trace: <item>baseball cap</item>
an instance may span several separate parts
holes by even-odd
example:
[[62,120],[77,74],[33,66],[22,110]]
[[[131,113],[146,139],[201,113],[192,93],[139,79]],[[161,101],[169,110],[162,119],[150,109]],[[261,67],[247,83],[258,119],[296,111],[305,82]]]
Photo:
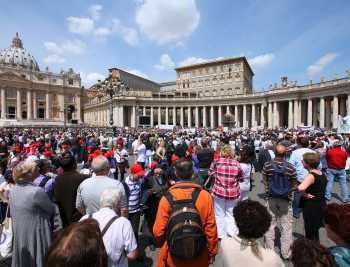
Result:
[[145,173],[141,165],[139,164],[133,164],[130,169],[130,170],[132,174],[136,174],[140,176],[144,176],[145,174]]

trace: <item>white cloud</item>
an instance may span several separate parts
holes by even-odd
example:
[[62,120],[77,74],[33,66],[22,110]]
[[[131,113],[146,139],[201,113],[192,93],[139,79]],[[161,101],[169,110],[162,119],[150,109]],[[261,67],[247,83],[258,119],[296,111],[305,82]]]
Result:
[[95,72],[88,73],[80,72],[80,77],[81,75],[82,82],[84,86],[89,87],[98,82],[97,81],[98,79],[102,80],[106,78],[105,75]]
[[271,53],[267,53],[267,54],[260,55],[250,59],[248,59],[248,61],[250,65],[253,69],[262,68],[266,66],[271,64],[275,57],[275,55]]
[[156,64],[154,67],[159,70],[170,70],[174,68],[175,66],[175,64],[171,58],[168,54],[163,54],[160,58],[160,64]]
[[135,69],[127,69],[129,70],[125,70],[125,71],[135,75],[138,76],[142,77],[146,79],[149,79],[149,76],[148,75],[144,73],[139,70]]
[[66,41],[62,43],[61,47],[63,51],[63,53],[75,54],[77,55],[82,54],[85,52],[86,48],[86,44],[83,42],[77,39],[73,39],[75,40],[66,40]]
[[63,43],[59,44],[50,41],[44,42],[44,45],[46,49],[49,54],[63,55],[68,54],[73,54],[77,55],[82,54],[85,52],[86,48],[86,44],[80,40],[76,39],[72,40],[65,40]]
[[55,54],[51,54],[53,55],[48,55],[48,56],[44,58],[44,63],[49,65],[56,64],[61,64],[65,62],[66,60],[62,56]]
[[195,0],[144,0],[138,7],[136,13],[136,21],[139,27],[140,31],[144,33],[150,39],[157,42],[159,44],[163,44],[173,42],[177,42],[187,37],[198,27],[200,19],[200,14],[197,8]]
[[82,34],[89,34],[94,30],[95,24],[94,26],[94,22],[91,18],[83,17],[72,17],[72,16],[67,18],[68,26],[68,28],[71,33]]
[[62,51],[61,47],[54,42],[52,42],[46,41],[48,42],[44,42],[44,45],[47,51],[52,54],[61,54],[62,52]]
[[202,63],[208,61],[208,59],[193,57],[188,57],[188,58],[180,62],[179,65],[180,67],[190,65]]
[[86,44],[78,39],[73,39],[75,40],[65,40],[63,43],[59,44],[50,41],[44,42],[44,45],[48,53],[48,56],[44,58],[44,62],[49,65],[54,64],[61,64],[65,62],[66,61],[66,57],[70,55],[79,55],[84,53],[86,49]]
[[316,61],[315,63],[307,67],[307,75],[310,77],[312,77],[322,72],[325,67],[333,61],[335,60],[338,55],[335,53],[327,53]]
[[97,37],[104,38],[108,36],[112,33],[111,29],[104,27],[98,27],[100,28],[96,28],[94,31],[94,35]]
[[101,15],[102,14],[100,14],[103,7],[100,5],[93,5],[91,6],[90,6],[88,10],[89,14],[90,15],[92,19],[96,21],[100,19]]
[[116,18],[113,22],[112,31],[116,33],[119,36],[126,42],[130,45],[133,46],[137,45],[139,42],[139,36],[137,31],[133,28],[125,26],[117,19]]

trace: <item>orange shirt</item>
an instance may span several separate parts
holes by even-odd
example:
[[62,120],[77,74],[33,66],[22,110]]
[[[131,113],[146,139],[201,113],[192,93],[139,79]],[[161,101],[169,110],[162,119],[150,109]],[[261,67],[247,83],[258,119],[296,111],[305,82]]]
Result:
[[[207,249],[203,251],[201,256],[193,260],[184,261],[174,258],[170,255],[166,239],[166,230],[171,211],[170,205],[164,196],[160,201],[155,222],[153,229],[153,233],[157,243],[161,246],[157,266],[162,267],[166,266],[169,267],[207,267],[209,264],[210,258],[215,256],[218,251],[218,245],[217,230],[213,205],[212,198],[208,191],[202,190],[195,204],[201,218],[203,228],[207,238]],[[175,199],[190,199],[192,193],[195,188],[201,188],[199,185],[188,182],[181,182],[172,186],[169,190]],[[187,188],[178,188],[180,187],[189,187]]]

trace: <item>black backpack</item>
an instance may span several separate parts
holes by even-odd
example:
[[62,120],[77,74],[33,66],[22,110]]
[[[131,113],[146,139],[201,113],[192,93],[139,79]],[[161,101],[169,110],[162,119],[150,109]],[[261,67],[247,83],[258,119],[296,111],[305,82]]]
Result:
[[171,207],[171,212],[167,226],[166,237],[170,253],[173,257],[184,260],[194,259],[201,255],[205,247],[207,242],[199,213],[195,205],[197,199],[202,189],[196,188],[192,193],[192,198],[190,199],[175,200],[171,193],[167,192],[165,196]]
[[273,168],[274,169],[273,174],[269,179],[269,193],[271,197],[276,198],[284,199],[288,199],[290,190],[291,190],[291,186],[288,177],[285,175],[287,167],[287,163],[285,161],[282,166],[273,161],[271,161]]

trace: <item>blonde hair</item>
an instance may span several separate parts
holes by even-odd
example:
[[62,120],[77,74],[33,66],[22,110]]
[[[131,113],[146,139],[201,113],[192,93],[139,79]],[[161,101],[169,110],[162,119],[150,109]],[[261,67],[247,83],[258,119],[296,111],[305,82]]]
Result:
[[233,153],[232,149],[230,145],[225,145],[221,147],[220,152],[220,156],[224,158],[233,158]]
[[33,179],[33,174],[38,167],[35,161],[30,160],[26,160],[19,163],[14,167],[13,172],[13,178],[16,183],[20,181],[32,181]]

